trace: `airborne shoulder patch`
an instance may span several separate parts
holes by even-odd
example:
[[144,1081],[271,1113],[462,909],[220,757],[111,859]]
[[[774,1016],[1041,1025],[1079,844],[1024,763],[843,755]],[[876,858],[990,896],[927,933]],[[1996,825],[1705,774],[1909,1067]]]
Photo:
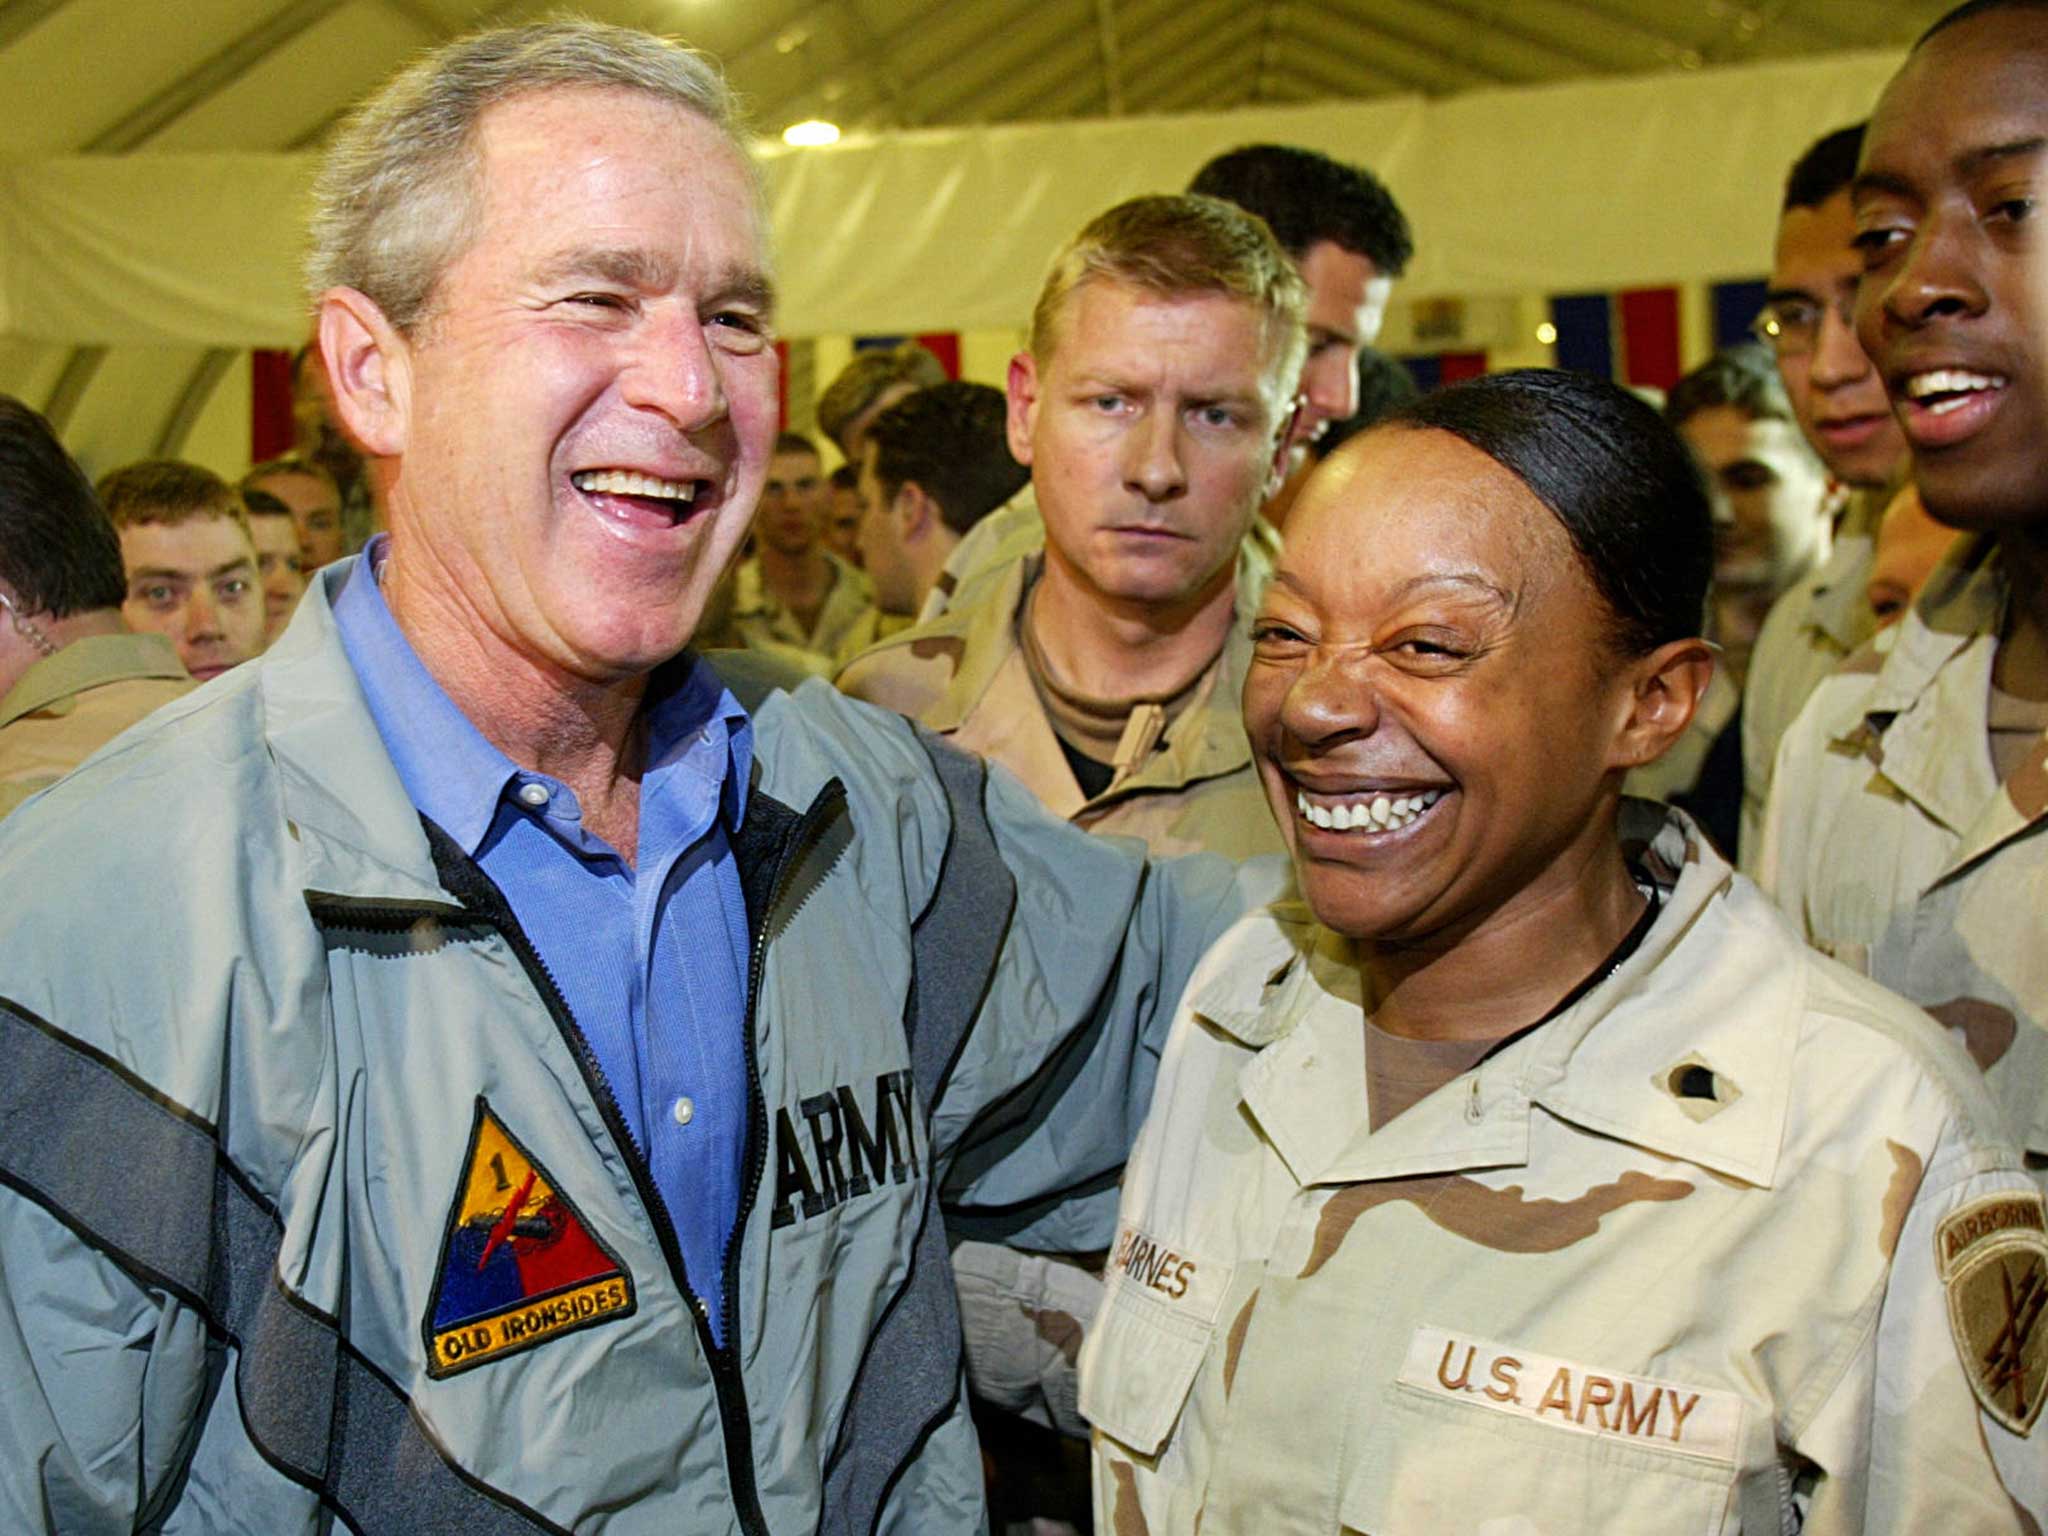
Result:
[[444,1233],[437,1272],[422,1327],[430,1376],[439,1379],[525,1350],[563,1334],[630,1315],[636,1306],[632,1276],[592,1231],[545,1170],[507,1130],[480,1095],[466,1153]]
[[2041,1326],[2048,1301],[2048,1226],[2040,1194],[2012,1190],[1970,1202],[1942,1220],[1934,1236],[1954,1339],[1973,1391],[1984,1410],[2013,1433],[2026,1437],[2040,1414],[2048,1381],[2048,1327]]

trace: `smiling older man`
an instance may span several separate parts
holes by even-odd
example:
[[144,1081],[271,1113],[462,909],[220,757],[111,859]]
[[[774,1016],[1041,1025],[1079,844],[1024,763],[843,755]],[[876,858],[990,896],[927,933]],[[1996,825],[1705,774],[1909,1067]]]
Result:
[[[0,1528],[241,1531],[979,1531],[985,1518],[937,1197],[1037,1210],[1026,1239],[1088,1246],[1108,1239],[1103,1191],[1145,1105],[1157,1032],[1194,958],[1241,904],[1229,868],[1211,860],[1167,870],[1045,820],[1016,787],[818,684],[795,696],[751,690],[684,650],[759,498],[774,438],[775,362],[762,207],[721,80],[696,56],[632,31],[563,22],[461,40],[404,73],[339,134],[322,171],[312,266],[323,354],[340,414],[389,475],[389,538],[323,572],[276,649],[16,816],[0,840],[0,880],[34,892],[0,942]],[[87,923],[115,881],[131,896],[118,948]],[[162,896],[132,879],[138,847],[176,857]]]

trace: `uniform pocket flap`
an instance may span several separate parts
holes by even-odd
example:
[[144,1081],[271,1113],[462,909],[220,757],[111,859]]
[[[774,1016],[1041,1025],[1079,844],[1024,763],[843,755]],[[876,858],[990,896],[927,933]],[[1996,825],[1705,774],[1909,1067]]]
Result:
[[1123,1276],[1114,1276],[1081,1353],[1080,1407],[1084,1417],[1115,1440],[1146,1456],[1157,1455],[1170,1436],[1210,1345],[1214,1327],[1152,1301],[1142,1288]]

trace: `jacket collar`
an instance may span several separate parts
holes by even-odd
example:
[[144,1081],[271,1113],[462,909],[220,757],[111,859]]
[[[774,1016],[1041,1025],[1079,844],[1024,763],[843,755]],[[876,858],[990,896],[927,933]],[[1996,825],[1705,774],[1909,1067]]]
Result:
[[331,608],[361,557],[349,557],[318,571],[283,636],[252,666],[262,708],[263,734],[275,768],[284,814],[297,833],[308,889],[363,899],[446,901],[419,817],[390,761],[341,642]]
[[85,637],[63,646],[55,655],[34,663],[0,701],[0,727],[56,705],[62,713],[75,695],[111,683],[142,679],[186,680],[187,674],[170,642],[156,634],[120,633]]
[[2004,786],[1996,780],[1985,741],[1992,670],[2010,591],[1991,537],[1963,539],[1946,557],[1905,619],[1868,692],[1825,723],[1835,750],[1864,755],[1893,787],[1959,839],[1935,881],[1944,880],[2048,815],[2048,745]]
[[[1239,1092],[1271,1144],[1303,1185],[1527,1164],[1534,1111],[1760,1186],[1773,1182],[1785,1123],[1790,1063],[1803,1010],[1806,970],[1759,893],[1733,883],[1732,872],[1683,816],[1666,812],[1638,862],[1658,887],[1661,909],[1636,953],[1563,1013],[1372,1132],[1367,1128],[1362,1002],[1349,942],[1319,927],[1300,905],[1278,909],[1255,936],[1244,963],[1211,979],[1188,999],[1191,1011],[1257,1052],[1240,1073]],[[1714,1075],[1719,1102],[1680,1099],[1673,1075],[1688,1065],[1703,1065]]]

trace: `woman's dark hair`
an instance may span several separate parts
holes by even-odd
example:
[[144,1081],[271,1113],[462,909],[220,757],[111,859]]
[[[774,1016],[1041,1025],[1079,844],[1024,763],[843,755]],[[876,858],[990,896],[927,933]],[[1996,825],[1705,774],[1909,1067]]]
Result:
[[1400,428],[1444,430],[1485,454],[1517,477],[1560,520],[1589,576],[1614,616],[1616,643],[1627,653],[1638,656],[1673,640],[1700,635],[1713,559],[1711,512],[1700,474],[1685,444],[1652,407],[1612,382],[1564,370],[1528,369],[1500,373],[1437,390],[1391,412],[1375,430]]

